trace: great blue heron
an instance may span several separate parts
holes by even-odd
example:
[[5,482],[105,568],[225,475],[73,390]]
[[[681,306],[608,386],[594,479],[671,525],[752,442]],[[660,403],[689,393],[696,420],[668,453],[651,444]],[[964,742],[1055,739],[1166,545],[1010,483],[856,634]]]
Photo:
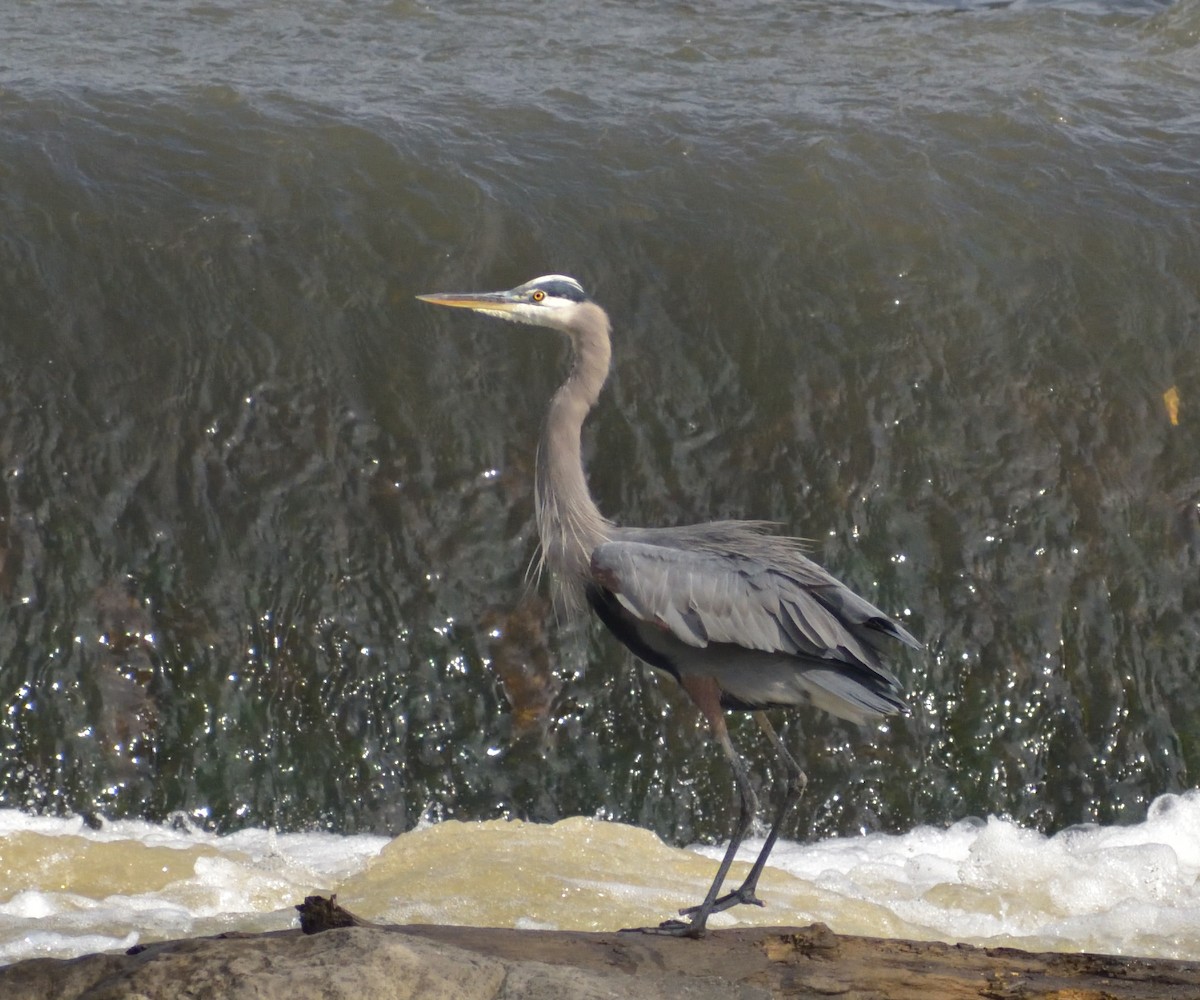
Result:
[[[610,320],[574,278],[547,274],[507,291],[484,293],[440,293],[417,296],[425,302],[480,311],[507,320],[548,327],[568,335],[572,350],[571,371],[550,402],[537,457],[535,499],[542,563],[551,570],[561,604],[573,612],[588,604],[610,631],[640,659],[673,677],[698,706],[730,763],[737,783],[739,814],[727,849],[704,901],[679,913],[690,921],[669,920],[652,931],[700,937],[711,914],[741,903],[761,904],[755,889],[779,831],[806,786],[806,777],[769,722],[763,710],[811,703],[837,716],[861,723],[906,710],[899,681],[882,663],[879,652],[889,638],[918,649],[921,645],[907,630],[804,556],[800,540],[772,535],[764,522],[725,521],[670,528],[623,528],[602,516],[589,493],[581,456],[581,427],[604,386],[610,366]],[[785,794],[762,849],[742,885],[721,897],[719,892],[758,806],[745,764],[730,741],[724,710],[752,711],[788,772]]]

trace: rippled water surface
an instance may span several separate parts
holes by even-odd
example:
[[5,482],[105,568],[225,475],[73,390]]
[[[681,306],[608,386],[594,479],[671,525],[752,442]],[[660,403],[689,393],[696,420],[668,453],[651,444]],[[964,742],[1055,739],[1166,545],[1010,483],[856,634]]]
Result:
[[[1154,797],[1194,786],[1200,773],[1200,189],[1200,2],[1136,3],[622,4],[97,1],[8,4],[0,17],[0,410],[0,807],[160,822],[179,812],[222,833],[246,826],[398,835],[421,819],[605,817],[648,828],[677,843],[722,838],[731,822],[730,776],[691,708],[591,624],[561,625],[524,574],[533,552],[531,465],[542,409],[563,370],[555,335],[427,308],[417,292],[501,288],[549,271],[574,274],[613,315],[614,376],[587,430],[591,486],[603,511],[623,523],[657,525],[724,517],[768,518],[812,540],[817,558],[920,635],[928,648],[896,660],[914,715],[868,733],[810,712],[780,720],[811,778],[794,837],[901,831],[995,813],[1049,834],[1080,822],[1139,823]],[[770,797],[770,752],[749,724],[734,730]]]

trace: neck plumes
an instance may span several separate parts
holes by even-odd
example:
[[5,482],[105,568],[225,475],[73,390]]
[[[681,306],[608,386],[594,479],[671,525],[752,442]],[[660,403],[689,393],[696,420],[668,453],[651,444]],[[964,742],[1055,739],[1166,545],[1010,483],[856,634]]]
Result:
[[610,360],[609,325],[605,312],[589,302],[576,332],[572,334],[573,361],[571,371],[551,400],[538,452],[535,486],[535,499],[542,564],[551,569],[560,603],[570,613],[583,605],[583,585],[588,578],[591,554],[595,547],[607,538],[612,525],[598,511],[588,489],[581,454],[581,429],[586,416],[598,398],[608,372]]

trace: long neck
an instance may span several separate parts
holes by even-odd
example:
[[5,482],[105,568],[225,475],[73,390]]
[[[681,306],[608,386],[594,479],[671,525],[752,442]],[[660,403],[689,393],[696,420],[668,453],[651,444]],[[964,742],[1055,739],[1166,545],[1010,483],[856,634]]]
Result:
[[588,490],[581,453],[581,429],[586,416],[596,402],[607,377],[610,361],[609,321],[602,309],[588,303],[581,310],[577,332],[572,336],[573,360],[571,371],[550,402],[539,448],[535,484],[537,519],[543,562],[552,571],[564,609],[574,611],[583,604],[583,584],[588,578],[591,552],[610,535],[611,524],[601,515]]

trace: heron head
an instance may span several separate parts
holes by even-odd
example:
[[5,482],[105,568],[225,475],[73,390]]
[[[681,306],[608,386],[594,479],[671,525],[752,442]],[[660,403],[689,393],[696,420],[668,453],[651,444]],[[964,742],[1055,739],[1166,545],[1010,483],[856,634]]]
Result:
[[507,291],[480,293],[434,293],[416,296],[420,300],[439,305],[469,309],[512,321],[569,330],[570,318],[588,298],[578,280],[562,275],[546,275],[534,279]]

